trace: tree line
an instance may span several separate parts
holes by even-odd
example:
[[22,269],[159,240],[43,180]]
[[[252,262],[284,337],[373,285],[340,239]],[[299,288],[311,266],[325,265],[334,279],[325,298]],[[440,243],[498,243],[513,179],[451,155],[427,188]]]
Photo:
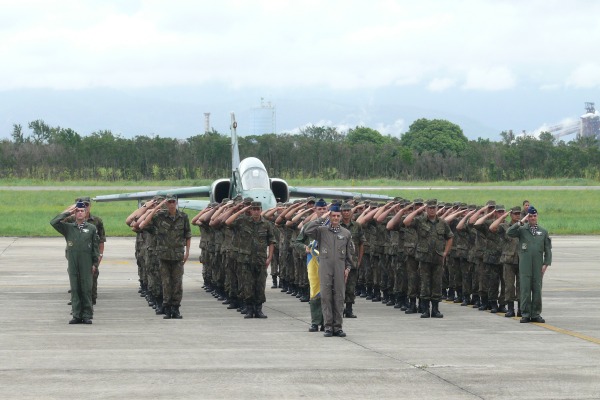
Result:
[[[303,129],[297,134],[268,134],[239,137],[240,156],[256,156],[262,160],[271,176],[287,179],[297,178],[352,179],[386,178],[406,180],[420,180],[443,179],[476,182],[508,181],[536,178],[583,178],[600,180],[600,145],[596,138],[578,138],[570,142],[558,141],[549,133],[542,133],[538,138],[524,135],[516,137],[510,132],[502,132],[498,141],[486,139],[468,140],[459,126],[445,120],[418,119],[400,138],[382,135],[374,129],[360,126],[343,133],[332,127],[312,126]],[[20,125],[14,125],[11,139],[0,140],[0,178],[16,178],[50,180],[144,180],[213,179],[231,175],[231,150],[230,135],[213,131],[183,139],[174,139],[156,135],[125,138],[104,129],[83,137],[70,128],[52,127],[40,120],[28,123],[29,133]]]

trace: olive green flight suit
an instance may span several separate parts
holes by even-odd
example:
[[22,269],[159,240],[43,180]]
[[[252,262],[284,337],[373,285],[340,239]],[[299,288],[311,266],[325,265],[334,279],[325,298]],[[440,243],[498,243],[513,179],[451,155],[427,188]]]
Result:
[[539,317],[542,311],[542,275],[541,271],[543,265],[551,266],[552,260],[552,250],[551,240],[547,230],[538,225],[536,233],[532,234],[528,222],[521,226],[520,223],[515,223],[510,227],[506,233],[508,237],[515,237],[519,238],[519,262],[520,296],[521,308],[522,316],[526,318],[534,318]]
[[69,216],[69,213],[61,213],[52,219],[50,223],[56,230],[64,236],[67,243],[68,270],[71,290],[72,314],[73,318],[82,319],[90,319],[93,317],[92,296],[92,266],[98,266],[99,254],[99,239],[96,228],[93,224],[84,221],[81,230],[75,222],[71,223],[62,221]]

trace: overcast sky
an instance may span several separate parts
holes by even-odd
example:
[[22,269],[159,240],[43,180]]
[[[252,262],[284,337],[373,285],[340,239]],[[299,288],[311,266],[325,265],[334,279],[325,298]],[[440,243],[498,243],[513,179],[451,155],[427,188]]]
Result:
[[[203,112],[211,112],[211,125],[225,133],[231,110],[247,116],[263,97],[277,107],[277,131],[289,132],[310,124],[326,124],[343,128],[366,125],[396,136],[406,131],[413,120],[420,117],[443,117],[461,125],[469,137],[488,136],[497,139],[501,129],[532,130],[581,116],[585,101],[596,101],[600,82],[600,1],[487,1],[483,0],[421,1],[291,1],[281,0],[259,1],[56,1],[0,1],[0,138],[10,136],[12,125],[40,118],[52,125],[74,128],[83,134],[106,128],[127,136],[153,133],[162,135],[187,137],[203,131]],[[179,112],[156,112],[172,106]]]

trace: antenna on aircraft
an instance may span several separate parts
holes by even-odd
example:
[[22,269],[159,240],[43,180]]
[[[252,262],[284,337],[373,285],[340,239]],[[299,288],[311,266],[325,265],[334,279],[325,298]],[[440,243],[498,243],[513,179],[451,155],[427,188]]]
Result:
[[235,119],[235,115],[234,112],[231,112],[231,127],[230,125],[231,133],[232,159],[232,171],[234,171],[238,168],[240,161],[239,151],[238,147],[237,128],[237,123]]

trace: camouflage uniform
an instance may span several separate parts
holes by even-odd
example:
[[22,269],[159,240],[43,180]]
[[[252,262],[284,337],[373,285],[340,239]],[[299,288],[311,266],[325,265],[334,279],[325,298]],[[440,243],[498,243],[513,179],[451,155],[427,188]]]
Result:
[[154,215],[151,222],[157,242],[157,253],[159,260],[163,293],[163,306],[170,308],[174,307],[178,309],[181,303],[182,297],[182,282],[184,270],[183,260],[187,239],[191,238],[191,230],[188,215],[180,211],[176,211],[175,216],[170,216],[167,210],[161,210]]
[[519,242],[518,238],[512,237],[508,237],[506,233],[512,224],[504,222],[499,225],[497,233],[504,239],[500,261],[503,265],[503,269],[505,288],[505,301],[514,307],[514,302],[519,300],[519,292],[520,288],[519,279],[519,265],[518,248]]
[[498,312],[498,303],[502,306],[506,304],[504,298],[504,289],[503,268],[500,259],[502,253],[503,241],[503,237],[496,233],[490,231],[489,228],[493,221],[488,219],[482,224],[474,226],[480,234],[486,238],[486,246],[483,253],[483,259],[485,275],[485,279],[487,282],[487,299],[492,313]]
[[340,225],[350,231],[355,250],[353,256],[353,266],[350,270],[346,284],[345,301],[346,305],[355,303],[355,290],[358,278],[358,259],[360,247],[366,242],[366,238],[360,224],[355,221],[352,221],[347,225],[341,221]]
[[253,309],[262,309],[262,304],[266,301],[265,292],[265,286],[267,274],[267,248],[275,243],[275,238],[271,224],[262,217],[257,221],[246,215],[240,215],[232,224],[239,235],[239,260],[241,268],[243,287],[240,287],[241,291],[241,295],[248,309],[248,314],[253,313]]
[[[443,254],[447,240],[454,238],[447,221],[436,216],[434,220],[429,220],[426,215],[414,219],[413,224],[415,227],[418,235],[418,239],[416,253],[416,259],[419,263],[419,267],[421,283],[420,298],[425,304],[422,308],[423,312],[422,317],[429,314],[429,301],[431,301],[432,307],[432,314],[438,312],[438,305],[442,295]],[[429,201],[428,206],[434,202]]]

